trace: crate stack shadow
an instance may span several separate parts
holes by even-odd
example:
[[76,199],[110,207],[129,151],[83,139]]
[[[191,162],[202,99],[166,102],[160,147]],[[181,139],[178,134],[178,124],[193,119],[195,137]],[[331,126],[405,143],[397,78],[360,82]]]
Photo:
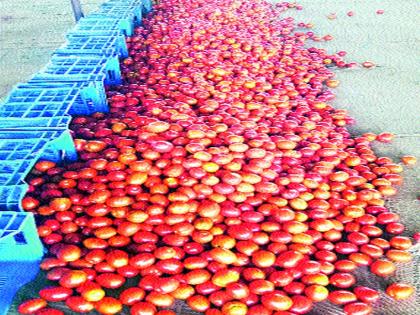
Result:
[[45,252],[38,236],[33,213],[23,211],[21,201],[28,189],[28,184],[24,181],[27,175],[38,160],[44,159],[56,162],[77,161],[77,154],[69,127],[73,115],[86,115],[98,112],[108,112],[108,107],[104,86],[118,85],[122,82],[119,59],[129,56],[125,38],[133,35],[135,27],[141,25],[142,17],[151,11],[151,0],[110,0],[102,5],[98,11],[80,20],[66,36],[67,42],[54,52],[49,63],[26,83],[17,84],[0,106],[0,265],[0,315],[6,314],[15,294],[20,287],[34,279],[39,270],[39,264]]

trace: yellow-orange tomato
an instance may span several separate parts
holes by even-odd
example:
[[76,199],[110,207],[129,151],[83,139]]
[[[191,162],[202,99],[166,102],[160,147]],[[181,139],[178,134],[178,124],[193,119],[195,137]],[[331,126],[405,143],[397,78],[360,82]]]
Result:
[[386,260],[378,259],[371,264],[370,267],[371,272],[379,276],[385,277],[391,275],[395,272],[396,268],[396,266],[391,262]]
[[174,298],[182,300],[186,300],[187,299],[195,293],[195,290],[193,286],[187,284],[183,284],[181,283],[178,288],[174,291],[170,293]]
[[225,315],[245,315],[247,314],[248,308],[246,304],[238,301],[232,301],[228,302],[222,306],[222,313]]
[[188,306],[194,311],[200,312],[204,312],[208,309],[210,308],[210,301],[205,297],[201,295],[195,295],[188,298],[187,301]]
[[407,284],[401,283],[393,283],[387,287],[386,292],[387,294],[396,300],[404,300],[410,298],[413,294],[415,290],[412,286]]
[[86,301],[91,302],[97,302],[103,299],[105,295],[105,291],[102,288],[98,287],[93,287],[82,291],[81,294],[81,295]]
[[221,208],[220,207],[216,202],[204,201],[202,202],[201,202],[197,210],[198,214],[203,217],[212,218],[213,218],[217,217],[220,213]]
[[417,161],[416,157],[412,156],[403,156],[402,158],[401,156],[401,161],[406,165],[410,166],[414,166],[417,162]]
[[122,311],[122,304],[118,299],[111,297],[104,297],[103,299],[96,303],[95,307],[97,311],[101,314],[107,315],[111,315],[119,313]]
[[214,260],[220,263],[228,265],[228,264],[232,264],[236,262],[237,258],[236,254],[230,250],[218,247],[211,250],[209,252],[210,257]]
[[310,298],[312,301],[316,302],[320,302],[327,299],[329,294],[329,292],[327,288],[323,286],[319,285],[310,285],[312,286],[308,286],[304,291],[306,296]]
[[252,254],[252,261],[255,266],[262,268],[266,268],[271,266],[274,265],[276,258],[274,254],[272,252],[264,250],[260,250],[255,252]]
[[206,282],[211,278],[211,274],[206,270],[202,269],[195,269],[185,274],[185,279],[188,285],[196,285],[201,284]]
[[153,291],[149,293],[146,298],[146,301],[149,302],[158,307],[168,307],[172,306],[175,300],[173,296],[169,294],[160,293]]
[[391,249],[386,252],[386,257],[391,260],[395,262],[403,262],[403,263],[412,261],[413,258],[411,253],[407,251],[401,250]]
[[69,270],[62,275],[59,281],[59,283],[62,287],[69,288],[75,288],[81,285],[87,281],[88,277],[86,273],[84,271],[80,270]]
[[223,269],[216,272],[211,279],[212,283],[220,287],[226,287],[228,284],[233,283],[238,281],[240,276],[239,272],[235,270],[234,270]]
[[64,245],[58,250],[57,254],[57,258],[65,262],[72,262],[78,260],[81,256],[82,252],[80,248],[78,246],[69,244],[68,245]]

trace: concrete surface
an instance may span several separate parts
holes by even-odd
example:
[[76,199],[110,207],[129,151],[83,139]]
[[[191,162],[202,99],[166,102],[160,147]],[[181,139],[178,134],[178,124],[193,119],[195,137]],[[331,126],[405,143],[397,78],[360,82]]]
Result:
[[[378,65],[372,69],[357,68],[337,71],[337,77],[342,83],[336,90],[337,97],[333,104],[338,108],[346,108],[357,121],[356,125],[350,129],[355,134],[369,131],[377,133],[388,131],[396,133],[396,140],[390,144],[375,144],[376,151],[381,155],[391,156],[396,162],[401,155],[410,154],[420,159],[420,107],[419,96],[420,70],[417,59],[420,48],[420,26],[418,20],[420,5],[418,0],[302,0],[298,2],[304,6],[303,11],[289,10],[285,15],[295,16],[297,21],[314,22],[314,31],[319,35],[332,34],[335,40],[325,43],[307,43],[324,48],[331,52],[342,50],[348,51],[347,60],[356,62],[371,61]],[[0,95],[4,96],[13,84],[26,79],[48,61],[49,53],[64,41],[64,34],[74,23],[68,1],[39,0],[26,1],[22,0],[0,0],[1,33],[0,38]],[[420,229],[419,202],[415,199],[420,193],[420,166],[404,170],[405,182],[398,195],[387,202],[388,207],[401,215],[410,232]],[[42,274],[33,282],[21,289],[8,315],[17,314],[16,307],[21,300],[35,296],[35,292],[47,284]],[[419,304],[409,306],[402,303],[388,303],[388,311],[380,310],[376,314],[415,315]],[[415,264],[402,268],[399,274],[400,279],[417,279],[420,284],[419,269],[419,254]],[[88,11],[94,8],[100,1],[82,1]],[[336,314],[336,310],[324,309],[316,314]],[[337,20],[326,19],[329,13],[336,13]],[[378,15],[374,12],[379,9],[385,10],[384,15]],[[354,16],[350,17],[345,14],[349,11],[354,11]]]
[[[328,42],[311,42],[307,44],[323,48],[330,52],[347,51],[346,60],[358,62],[371,61],[378,66],[368,69],[362,67],[335,71],[341,83],[335,90],[336,98],[333,103],[334,107],[347,109],[352,117],[356,118],[356,124],[350,128],[354,135],[366,132],[380,133],[386,131],[396,133],[395,141],[390,144],[375,143],[374,147],[378,154],[392,157],[397,162],[402,155],[414,155],[420,160],[420,71],[418,64],[418,53],[420,49],[420,23],[417,17],[420,7],[420,2],[416,0],[395,1],[387,0],[303,0],[298,2],[305,8],[301,11],[291,10],[285,14],[294,16],[297,21],[310,22],[314,24],[314,32],[321,36],[329,34],[335,38]],[[401,214],[410,231],[420,230],[419,204],[416,198],[420,192],[420,166],[405,169],[405,183],[397,197],[390,199],[387,206]],[[338,17],[333,21],[326,17],[333,12]],[[375,14],[378,9],[384,9],[384,15]],[[348,11],[354,11],[354,16],[347,16]]]
[[[65,42],[65,35],[69,29],[75,25],[71,4],[70,0],[0,0],[0,102],[15,84],[27,80],[47,63],[53,50],[57,48]],[[94,11],[105,0],[81,0],[83,11],[87,13]]]

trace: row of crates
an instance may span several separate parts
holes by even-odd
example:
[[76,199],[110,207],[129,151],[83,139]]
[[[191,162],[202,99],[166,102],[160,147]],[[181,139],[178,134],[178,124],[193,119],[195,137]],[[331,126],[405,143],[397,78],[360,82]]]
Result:
[[16,292],[19,288],[36,276],[44,250],[37,234],[34,215],[23,211],[20,203],[28,188],[25,178],[37,161],[43,159],[59,162],[77,160],[77,155],[69,126],[73,115],[87,115],[97,112],[105,112],[109,111],[104,86],[118,85],[122,82],[119,59],[129,56],[125,38],[133,35],[135,27],[141,25],[143,16],[151,11],[151,0],[110,0],[102,5],[98,11],[80,20],[77,24],[66,36],[66,43],[54,52],[49,63],[26,83],[16,85],[0,106],[0,292],[0,315],[6,314]]

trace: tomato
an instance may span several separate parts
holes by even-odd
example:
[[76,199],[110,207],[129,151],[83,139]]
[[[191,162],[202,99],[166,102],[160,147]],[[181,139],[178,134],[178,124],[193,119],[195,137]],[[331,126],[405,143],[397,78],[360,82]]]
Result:
[[113,250],[106,255],[106,260],[112,267],[117,268],[125,266],[129,263],[129,258],[128,254],[124,251],[120,250]]
[[82,297],[78,296],[71,296],[65,300],[66,305],[73,311],[80,313],[86,313],[92,311],[94,308],[94,304],[90,302],[89,302]]
[[387,287],[386,292],[389,296],[396,300],[404,300],[410,298],[413,294],[415,290],[414,289],[411,285],[406,284],[402,283],[393,283]]
[[313,305],[312,301],[308,298],[302,295],[296,295],[291,297],[292,299],[293,304],[289,311],[292,312],[299,314],[305,314],[309,312],[312,309]]
[[263,295],[262,294],[261,301],[262,303],[267,309],[277,311],[283,311],[288,310],[292,307],[293,303],[292,299],[289,297],[279,292],[273,291],[275,292],[270,292]]
[[231,283],[226,286],[226,293],[232,297],[232,299],[242,299],[248,297],[248,296],[250,292],[248,287],[246,284],[237,282],[239,283]]
[[120,287],[125,283],[126,279],[122,276],[118,274],[107,272],[100,274],[94,279],[100,285],[105,288],[111,289],[115,289]]
[[236,262],[237,260],[237,256],[233,252],[228,249],[217,247],[216,247],[209,252],[210,257],[214,260],[223,264],[232,264]]
[[70,296],[71,296],[73,292],[71,289],[58,286],[54,287],[50,287],[40,290],[39,294],[41,298],[47,301],[52,302],[64,301],[65,300]]
[[249,288],[250,292],[259,295],[264,295],[273,291],[275,287],[273,283],[267,280],[266,280],[258,279],[260,280],[255,280],[249,283]]
[[343,290],[336,290],[338,291],[334,291],[330,292],[328,298],[331,303],[337,304],[342,305],[340,304],[345,304],[357,301],[357,298],[355,294],[349,291]]
[[193,311],[201,312],[204,312],[209,309],[210,305],[210,304],[209,300],[205,297],[201,295],[194,295],[190,297],[186,301],[188,305]]
[[154,255],[149,253],[143,253],[139,254],[130,258],[129,260],[129,264],[134,267],[141,269],[143,269],[151,266],[155,263],[155,259],[156,260]]
[[204,283],[210,279],[211,278],[211,274],[206,270],[202,269],[194,269],[196,270],[189,271],[189,272],[185,274],[185,279],[187,283],[188,284],[193,285],[197,285],[203,283]]
[[272,252],[263,250],[259,250],[261,251],[257,251],[252,254],[252,261],[255,266],[262,268],[266,268],[272,266],[276,261],[276,257]]
[[160,278],[159,281],[158,279],[159,285],[156,289],[159,293],[170,293],[174,291],[179,287],[180,283],[176,278],[172,277],[167,277],[169,278]]
[[130,315],[155,315],[157,311],[155,306],[153,304],[146,302],[141,302],[134,304],[130,309]]
[[401,262],[406,263],[412,261],[413,258],[411,253],[403,250],[391,249],[386,252],[386,257],[392,261],[395,262]]
[[119,296],[119,300],[125,305],[132,305],[143,300],[145,296],[145,292],[143,289],[136,287],[130,287],[121,292]]
[[348,288],[354,285],[356,281],[355,277],[351,274],[347,273],[336,273],[330,277],[329,280],[330,284],[334,285],[335,287],[342,288]]
[[43,299],[39,298],[38,299],[34,299],[28,300],[23,303],[19,305],[18,310],[19,313],[24,314],[33,314],[38,311],[46,307],[47,306],[47,302]]
[[329,293],[327,289],[323,286],[319,285],[311,285],[304,290],[306,296],[315,302],[319,302],[324,300],[328,298]]
[[359,302],[353,302],[355,303],[350,303],[344,306],[344,312],[349,315],[368,315],[372,313],[372,307],[368,304],[363,303]]
[[372,304],[379,300],[380,297],[379,292],[373,289],[366,287],[362,286],[358,286],[353,289],[353,291],[356,295],[359,300],[366,303]]
[[61,310],[50,308],[43,308],[35,313],[35,315],[64,315],[64,311],[63,313]]
[[57,258],[65,262],[72,262],[78,260],[81,256],[81,250],[78,246],[74,245],[64,245],[58,250],[57,254]]
[[49,204],[50,208],[56,211],[65,211],[70,209],[72,204],[70,199],[68,198],[54,198]]
[[146,297],[146,301],[149,302],[158,307],[168,307],[172,306],[174,302],[174,297],[169,294],[167,294],[155,292],[151,291]]
[[100,314],[109,315],[120,313],[122,310],[122,306],[121,302],[117,299],[112,297],[104,297],[104,298],[95,304],[95,308]]
[[248,310],[248,308],[244,303],[236,301],[233,301],[225,303],[222,308],[222,313],[226,315],[246,315]]
[[86,289],[81,292],[81,295],[86,301],[91,302],[96,302],[101,300],[105,295],[105,291],[99,286],[93,286],[91,287]]
[[401,250],[406,250],[412,247],[412,242],[410,239],[410,238],[402,236],[396,236],[390,239],[390,244],[393,248]]
[[217,203],[213,202],[203,201],[199,206],[197,210],[198,214],[203,217],[210,218],[214,218],[218,216],[221,210],[219,205]]
[[76,270],[70,270],[66,272],[60,277],[59,283],[62,287],[69,288],[74,288],[79,286],[87,281],[88,277],[88,276],[84,271]]
[[176,290],[170,293],[174,298],[182,300],[186,300],[189,297],[193,295],[195,291],[193,287],[189,285],[181,283]]
[[396,268],[396,267],[392,262],[384,260],[378,259],[371,264],[370,267],[371,272],[379,276],[385,277],[391,275],[395,272]]

